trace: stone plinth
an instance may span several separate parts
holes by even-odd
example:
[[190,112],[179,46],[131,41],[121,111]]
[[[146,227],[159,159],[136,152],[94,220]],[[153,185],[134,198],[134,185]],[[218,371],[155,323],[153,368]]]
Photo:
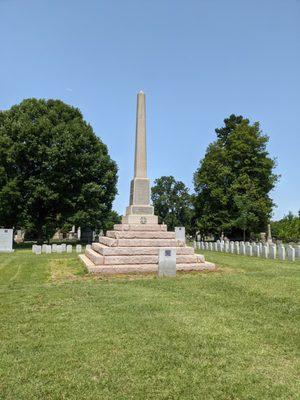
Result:
[[169,250],[176,255],[176,270],[190,271],[194,270],[198,271],[215,269],[214,264],[205,262],[204,256],[195,254],[193,248],[185,245],[182,241],[175,238],[175,232],[168,232],[166,225],[152,224],[124,224],[119,225],[115,225],[113,231],[108,231],[106,236],[99,237],[99,243],[93,243],[91,248],[86,249],[85,254],[79,256],[87,268],[89,272],[93,273],[108,274],[158,272],[159,254],[160,249]]

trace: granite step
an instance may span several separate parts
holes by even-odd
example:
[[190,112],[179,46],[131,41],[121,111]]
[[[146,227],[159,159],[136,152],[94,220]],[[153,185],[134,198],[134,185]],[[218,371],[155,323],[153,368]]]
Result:
[[[98,264],[111,265],[129,265],[133,264],[138,266],[144,264],[158,264],[158,255],[128,255],[126,256],[104,256],[103,262]],[[197,263],[198,259],[196,255],[180,255],[176,257],[176,263]],[[90,259],[89,255],[88,256]]]
[[175,239],[175,232],[161,231],[107,231],[106,236],[110,238],[121,239]]
[[167,231],[167,225],[161,224],[117,224],[115,225],[114,226],[114,230],[117,231]]
[[90,249],[86,249],[85,254],[95,265],[100,265],[104,264],[104,256],[95,251],[96,250]]
[[183,247],[186,245],[182,242],[178,241],[174,239],[122,239],[117,239],[103,236],[99,238],[99,243],[103,244],[110,247]]
[[[82,254],[79,257],[86,267],[90,273],[107,274],[123,274],[134,273],[138,274],[143,273],[156,273],[158,270],[158,265],[154,264],[126,265],[97,265],[93,264],[89,258]],[[194,271],[215,270],[215,265],[208,262],[202,263],[181,263],[176,265],[176,271]]]
[[[158,255],[159,247],[109,247],[101,243],[96,243],[96,242],[92,244],[92,249],[105,256],[108,255],[115,255],[119,256],[124,255]],[[186,246],[187,247],[166,247],[169,249],[176,249],[177,255],[194,255],[194,248]]]

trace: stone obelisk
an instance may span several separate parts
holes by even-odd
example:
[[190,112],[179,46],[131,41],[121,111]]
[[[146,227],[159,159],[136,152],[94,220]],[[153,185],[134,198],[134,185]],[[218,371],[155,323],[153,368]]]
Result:
[[136,130],[135,145],[134,177],[131,182],[129,206],[126,209],[126,214],[122,219],[122,223],[137,224],[147,224],[145,223],[157,224],[158,220],[157,216],[154,215],[154,208],[150,204],[150,181],[147,177],[147,157],[146,134],[146,112],[145,95],[141,90],[137,96]]

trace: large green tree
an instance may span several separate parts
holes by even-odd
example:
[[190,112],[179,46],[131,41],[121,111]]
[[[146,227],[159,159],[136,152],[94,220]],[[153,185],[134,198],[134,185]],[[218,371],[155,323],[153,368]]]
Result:
[[116,164],[110,157],[106,146],[95,134],[91,126],[85,122],[81,113],[78,109],[65,104],[60,100],[27,99],[7,110],[0,112],[0,225],[8,227],[21,227],[27,229],[36,234],[39,239],[49,238],[57,228],[67,228],[74,224],[83,227],[98,228],[105,223],[106,217],[110,214],[112,202],[116,194],[117,170]]
[[154,181],[154,185],[151,190],[151,196],[155,213],[159,218],[159,222],[167,224],[169,229],[173,231],[176,226],[184,226],[187,232],[190,232],[190,227],[192,212],[191,196],[188,189],[183,182],[175,180],[173,176],[163,176]]
[[297,216],[290,212],[280,220],[271,222],[271,226],[272,232],[272,237],[282,240],[285,242],[300,242],[300,210]]
[[241,116],[232,115],[224,120],[225,126],[215,130],[217,137],[216,141],[209,145],[204,158],[194,175],[195,197],[195,222],[202,233],[220,235],[222,231],[230,237],[244,237],[261,231],[265,231],[274,205],[269,195],[279,177],[274,174],[275,161],[269,157],[266,147],[268,140],[268,136],[262,134],[258,121],[251,125],[249,121]]

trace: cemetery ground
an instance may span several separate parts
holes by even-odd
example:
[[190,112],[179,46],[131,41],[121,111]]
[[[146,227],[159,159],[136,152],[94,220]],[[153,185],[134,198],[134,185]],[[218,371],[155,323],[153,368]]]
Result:
[[176,278],[159,279],[152,275],[136,276],[97,277],[86,274],[75,253],[65,254],[34,255],[28,250],[18,250],[12,254],[0,254],[1,337],[0,356],[0,399],[214,399],[298,399],[300,395],[299,372],[299,336],[300,262],[285,262],[213,252],[203,252],[209,261],[215,262],[219,268],[217,272],[197,273],[179,273]]

